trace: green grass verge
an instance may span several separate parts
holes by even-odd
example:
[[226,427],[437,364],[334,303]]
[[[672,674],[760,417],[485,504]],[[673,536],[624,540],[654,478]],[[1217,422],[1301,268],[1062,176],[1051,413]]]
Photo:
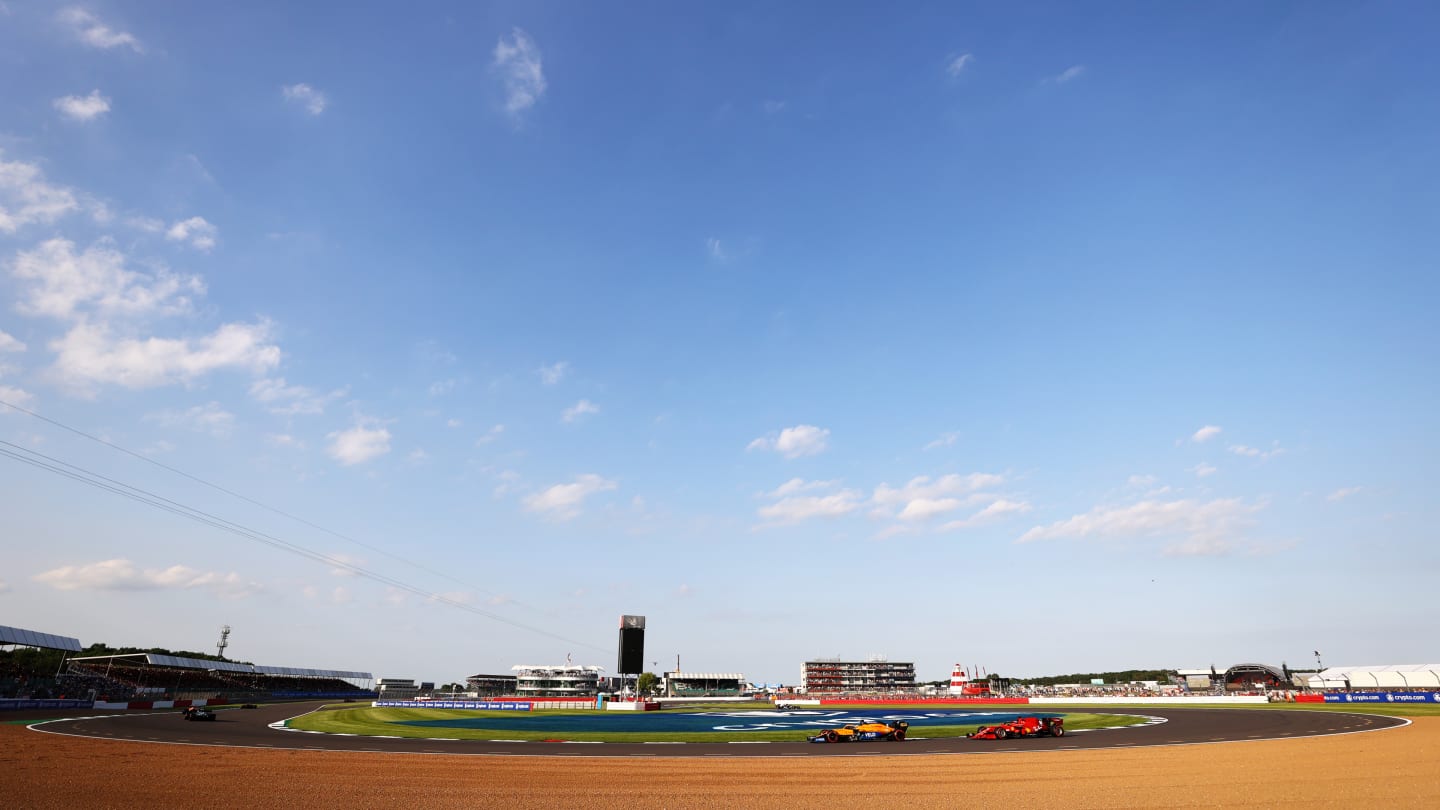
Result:
[[[740,732],[591,732],[521,731],[505,729],[422,727],[403,725],[401,721],[450,719],[514,718],[517,713],[461,710],[356,707],[352,705],[343,707],[327,706],[325,710],[304,715],[289,721],[290,728],[367,736],[390,736],[414,738],[491,739],[538,741],[561,739],[583,742],[666,742],[801,741],[819,728]],[[1076,730],[1138,724],[1144,718],[1124,715],[1066,711],[1066,730]],[[911,736],[918,738],[962,737],[976,728],[975,722],[961,726],[912,726]],[[595,715],[596,711],[558,711],[542,713],[547,717]],[[890,707],[865,707],[877,711],[910,710],[902,706]],[[933,711],[954,710],[954,707],[931,706],[923,707]],[[1008,711],[1010,707],[987,707],[987,710]],[[704,710],[688,706],[684,711]],[[734,709],[734,704],[727,704],[724,709]]]

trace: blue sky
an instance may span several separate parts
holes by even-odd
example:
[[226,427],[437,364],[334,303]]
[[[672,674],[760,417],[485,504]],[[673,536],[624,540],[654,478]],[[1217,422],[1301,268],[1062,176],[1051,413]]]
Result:
[[[957,661],[1012,675],[1250,661],[1373,665],[1433,659],[1437,441],[1437,69],[1427,4],[1027,5],[1020,6],[772,4],[411,4],[401,7],[3,2],[0,19],[0,399],[109,443],[0,407],[0,482],[5,518],[0,614],[7,624],[113,643],[205,650],[228,623],[236,658],[446,680],[523,663],[613,663],[617,615],[646,614],[654,664],[793,682],[807,657],[888,655],[937,680]],[[327,560],[307,559],[38,469],[35,452],[205,512]]]

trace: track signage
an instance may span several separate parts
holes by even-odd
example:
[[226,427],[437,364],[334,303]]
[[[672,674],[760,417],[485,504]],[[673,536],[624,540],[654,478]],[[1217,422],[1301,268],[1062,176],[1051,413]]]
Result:
[[1376,693],[1325,693],[1324,698],[1326,703],[1440,703],[1440,692],[1380,692]]

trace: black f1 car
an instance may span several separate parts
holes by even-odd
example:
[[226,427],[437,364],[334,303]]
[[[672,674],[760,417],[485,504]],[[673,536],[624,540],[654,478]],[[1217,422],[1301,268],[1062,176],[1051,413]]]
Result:
[[189,707],[183,710],[182,714],[185,720],[190,721],[214,721],[217,715],[212,711],[203,707]]

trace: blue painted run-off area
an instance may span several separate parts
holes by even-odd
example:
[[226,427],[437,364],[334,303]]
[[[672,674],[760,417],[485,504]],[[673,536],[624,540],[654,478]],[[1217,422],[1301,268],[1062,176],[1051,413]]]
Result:
[[1064,716],[1052,713],[910,711],[791,710],[688,713],[648,713],[561,715],[540,714],[502,717],[461,717],[419,721],[402,721],[398,724],[434,728],[459,728],[525,731],[582,732],[721,732],[811,730],[868,722],[906,721],[913,727],[936,726],[957,726],[1001,723],[1023,716]]

